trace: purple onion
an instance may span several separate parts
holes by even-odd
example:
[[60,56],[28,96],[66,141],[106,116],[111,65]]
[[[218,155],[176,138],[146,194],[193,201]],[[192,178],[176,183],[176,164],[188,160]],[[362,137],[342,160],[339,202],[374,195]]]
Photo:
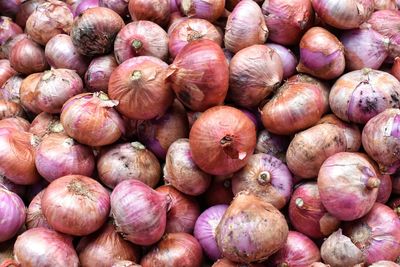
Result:
[[216,205],[209,208],[204,211],[198,218],[195,225],[194,230],[194,235],[199,242],[208,258],[214,261],[222,257],[222,255],[219,249],[215,238],[216,234],[216,229],[223,216],[225,212],[229,205],[220,204],[222,205]]
[[106,55],[104,56],[97,57],[92,60],[85,74],[84,81],[85,79],[85,84],[88,90],[92,92],[101,91],[108,93],[108,85],[109,79],[113,70],[118,66],[118,64],[114,56],[115,55]]
[[26,215],[24,203],[18,195],[0,186],[0,219],[1,217],[0,224],[0,242],[2,242],[12,238],[18,231],[22,226],[24,224]]
[[0,97],[6,100],[11,101],[18,103],[20,103],[20,93],[19,93],[21,85],[23,80],[22,76],[18,75],[14,75],[7,80],[0,89]]
[[3,58],[10,59],[10,54],[13,47],[21,40],[28,38],[28,35],[24,33],[20,33],[22,34],[18,34],[10,38],[2,45],[0,45],[0,58]]
[[12,182],[4,176],[0,175],[0,188],[2,187],[18,195],[22,198],[24,195],[26,191],[26,186],[22,185],[16,184]]
[[40,181],[32,185],[30,185],[28,186],[26,191],[27,191],[25,195],[25,199],[30,203],[36,195],[42,191],[42,190],[48,186],[49,182],[44,179],[41,179]]
[[4,0],[0,1],[0,6],[1,14],[5,15],[6,16],[13,17],[18,13],[20,8],[21,2],[25,1],[23,0]]
[[54,229],[48,224],[47,220],[43,214],[41,206],[41,200],[43,196],[45,190],[43,190],[37,194],[31,201],[27,210],[26,221],[26,225],[27,229],[42,227],[49,229]]
[[277,158],[284,162],[286,162],[286,151],[290,143],[290,139],[286,136],[273,134],[264,129],[259,132],[257,137],[257,141],[255,153],[263,153],[268,154]]
[[97,7],[99,6],[99,0],[84,0],[79,3],[79,4],[75,9],[73,13],[74,15],[74,17],[76,17],[78,16],[86,10],[90,8]]
[[[22,34],[23,32],[21,28],[9,18],[8,17],[0,16],[0,30],[1,28],[0,35],[0,46],[4,44],[5,42],[14,36],[18,34]],[[6,1],[2,1],[0,2],[0,6],[1,6],[1,2],[8,2]]]
[[272,43],[268,43],[267,46],[273,49],[280,57],[282,62],[283,68],[283,77],[284,79],[288,78],[296,73],[296,67],[298,63],[297,59],[291,50],[281,45]]
[[[121,16],[124,16],[128,14],[128,6],[129,0],[96,0],[98,1],[100,6],[109,8],[117,13]],[[172,3],[173,0],[171,0]]]

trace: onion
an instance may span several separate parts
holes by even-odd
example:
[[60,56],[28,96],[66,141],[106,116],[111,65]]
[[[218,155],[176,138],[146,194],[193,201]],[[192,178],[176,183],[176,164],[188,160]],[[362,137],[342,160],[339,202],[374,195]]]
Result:
[[378,261],[380,262],[376,262],[373,264],[369,266],[372,267],[396,267],[400,266],[400,265],[396,264],[395,262],[387,261]]
[[316,182],[308,182],[298,186],[294,191],[289,206],[289,217],[291,223],[296,230],[312,238],[320,238],[329,235],[339,227],[340,221],[328,213],[322,204],[317,184]]
[[117,105],[118,101],[110,100],[106,94],[100,92],[98,93],[86,93],[74,96],[63,105],[61,116],[61,122],[67,134],[79,142],[91,146],[101,146],[111,144],[118,140],[124,131],[124,127],[122,119],[115,109],[113,107]]
[[9,60],[5,59],[0,59],[0,87],[2,87],[6,81],[17,73],[10,65],[10,64]]
[[81,54],[91,56],[109,53],[112,49],[114,40],[117,34],[123,27],[124,23],[121,17],[116,13],[110,9],[102,7],[96,7],[88,9],[75,19],[71,29],[70,35],[73,43]]
[[0,120],[6,118],[18,116],[24,117],[24,113],[25,115],[23,108],[18,104],[12,101],[4,100],[5,99],[0,99]]
[[17,103],[20,104],[20,89],[23,79],[20,75],[14,75],[7,80],[0,89],[0,98],[2,98],[5,100],[12,101]]
[[166,168],[167,174],[164,178],[166,182],[167,182],[183,193],[190,195],[196,196],[201,194],[205,192],[209,186],[211,181],[212,177],[208,174],[199,169],[194,162],[191,154],[191,150],[189,142],[189,139],[183,138],[185,139],[179,139],[172,143],[168,150],[166,157]]
[[79,4],[78,4],[74,10],[73,15],[74,13],[74,17],[78,17],[80,15],[85,11],[90,8],[94,8],[100,6],[99,2],[101,1],[97,0],[81,0]]
[[20,34],[18,34],[7,40],[4,44],[0,46],[0,58],[10,59],[10,54],[13,47],[21,40],[28,38],[28,35],[24,33]]
[[205,2],[201,0],[181,0],[177,2],[181,12],[186,16],[192,18],[198,18],[207,20],[211,22],[214,22],[223,15],[224,11],[225,0],[214,0]]
[[84,79],[85,85],[88,90],[92,92],[101,91],[108,93],[108,85],[111,74],[114,69],[117,68],[118,64],[114,56],[112,55],[105,55],[107,56],[102,56],[94,58],[91,62],[85,74]]
[[34,164],[35,144],[33,135],[29,133],[20,131],[15,131],[12,129],[0,128],[0,147],[2,148],[0,151],[0,173],[14,183],[24,185],[33,184],[40,180]]
[[398,8],[396,2],[396,0],[374,0],[374,6],[375,10],[387,10],[385,9],[397,10]]
[[79,267],[79,259],[74,249],[71,238],[52,230],[40,227],[27,230],[17,238],[14,247],[15,260],[22,265],[20,266],[44,266],[48,265],[56,267],[68,266],[73,267]]
[[250,108],[253,107],[257,107],[263,99],[270,95],[279,85],[283,77],[283,66],[279,55],[273,49],[263,45],[252,45],[241,50],[236,54],[233,57],[229,64],[230,74],[228,97],[237,105]]
[[390,73],[399,80],[400,80],[400,57],[396,57],[394,60]]
[[29,205],[28,210],[27,208],[26,225],[27,229],[41,227],[49,229],[53,229],[52,228],[48,223],[46,219],[43,214],[42,209],[41,201],[45,190],[42,190],[33,198]]
[[67,175],[53,181],[46,189],[41,201],[43,214],[52,228],[62,233],[79,236],[87,235],[99,229],[106,221],[110,211],[110,201],[109,194],[105,188],[99,183],[93,179],[82,175]]
[[261,9],[254,1],[248,0],[243,0],[238,3],[228,17],[224,39],[225,48],[235,53],[244,48],[256,44],[264,44],[269,34]]
[[222,104],[228,91],[229,73],[228,66],[222,49],[213,41],[205,39],[190,42],[184,47],[176,57],[173,63],[169,68],[172,73],[170,79],[172,83],[172,87],[180,101],[189,108],[194,111],[204,111],[213,106]]
[[30,124],[26,119],[19,117],[10,117],[12,118],[7,118],[0,120],[0,128],[9,128],[18,131],[25,131],[25,132],[29,131],[30,125]]
[[18,72],[28,75],[33,73],[40,72],[44,71],[44,70],[48,69],[48,64],[45,58],[45,52],[43,48],[30,39],[26,38],[17,42],[13,47],[10,52],[9,58],[11,67]]
[[45,2],[45,0],[28,0],[30,1],[25,1],[20,5],[18,13],[16,15],[16,22],[20,27],[25,28],[26,24],[26,22],[29,17],[36,9],[39,5]]
[[53,37],[48,41],[46,45],[45,52],[46,58],[51,67],[56,68],[62,68],[74,70],[81,76],[84,75],[88,67],[88,59],[82,55],[80,55],[75,47],[72,42],[71,37],[65,34],[58,34]]
[[296,67],[298,63],[298,61],[296,57],[291,50],[281,45],[273,43],[268,43],[267,46],[268,47],[274,50],[279,56],[281,60],[283,68],[283,78],[285,79],[290,77],[296,73]]
[[10,191],[9,191],[0,184],[0,195],[1,211],[0,232],[0,242],[8,240],[12,238],[24,224],[26,215],[24,203],[18,195]]
[[160,164],[154,154],[148,150],[140,142],[133,142],[131,143],[124,143],[111,146],[101,151],[97,161],[97,169],[100,180],[110,188],[115,188],[116,185],[122,181],[130,179],[136,179],[154,188],[160,180],[161,174],[161,169]]
[[200,209],[198,204],[195,199],[180,192],[170,185],[165,185],[157,188],[156,191],[166,195],[170,200],[168,207],[167,216],[167,220],[165,232],[168,233],[174,233],[183,232],[191,234],[194,229],[196,221],[200,214]]
[[88,236],[83,237],[80,241],[77,247],[77,251],[79,256],[81,266],[90,266],[109,267],[117,261],[122,260],[128,260],[136,262],[139,260],[140,254],[139,248],[124,240],[115,230],[112,223],[106,223],[99,231]]
[[[0,46],[4,45],[8,40],[19,34],[23,33],[23,31],[11,18],[3,16],[0,16],[0,30],[1,28],[0,35]],[[0,5],[1,7],[1,3]]]
[[[188,17],[184,17],[180,12],[173,12],[172,14],[171,12],[170,20],[168,25],[168,29],[167,31],[168,35],[170,35],[177,25],[181,23],[183,21],[189,19]],[[172,3],[179,0],[171,0],[171,4]]]
[[179,101],[176,99],[170,107],[162,117],[138,122],[138,139],[160,159],[165,159],[168,149],[172,143],[180,138],[187,138],[189,134],[188,120],[185,109]]
[[394,199],[389,202],[389,206],[392,208],[399,218],[400,218],[400,198],[396,198]]
[[199,217],[196,222],[194,231],[194,235],[199,242],[208,258],[214,261],[218,260],[222,256],[217,245],[216,236],[216,229],[229,205],[215,205],[205,210]]
[[289,139],[285,136],[277,135],[271,133],[264,129],[260,131],[259,131],[257,135],[257,142],[256,146],[255,153],[264,153],[270,155],[279,159],[283,162],[286,162],[286,158],[285,155],[290,142],[289,143]]
[[360,218],[366,214],[372,207],[376,200],[380,183],[374,168],[364,156],[350,152],[340,152],[328,158],[322,165],[319,171],[318,178],[318,186],[322,202],[329,213],[341,220],[350,221]]
[[123,260],[122,261],[118,260],[120,261],[115,261],[113,265],[110,267],[141,267],[141,265],[139,265],[131,261],[127,261]]
[[265,202],[259,198],[247,192],[242,192],[236,196],[226,211],[216,229],[216,238],[218,246],[223,256],[233,261],[244,263],[248,263],[256,261],[262,261],[283,247],[286,241],[288,234],[288,226],[282,214],[270,204]]
[[293,45],[298,43],[304,31],[311,27],[314,19],[314,13],[312,8],[311,1],[305,0],[272,0],[270,1],[265,1],[262,6],[262,9],[269,32],[268,38],[272,41],[284,45]]
[[69,33],[73,22],[73,15],[67,4],[63,2],[56,0],[48,0],[38,5],[29,17],[26,22],[26,31],[29,36],[36,42],[42,45],[44,45],[54,36],[61,33]]
[[13,17],[19,12],[20,6],[22,1],[20,0],[8,0],[0,3],[0,7],[1,13],[8,16]]
[[106,7],[114,11],[120,15],[122,17],[127,15],[128,13],[128,8],[129,0],[99,0],[100,7],[101,6]]
[[246,264],[244,265],[239,263],[233,262],[229,260],[226,258],[220,258],[222,259],[218,259],[212,266],[213,267],[249,267],[262,267],[265,265],[261,263],[259,264],[255,263],[251,264]]
[[229,179],[219,181],[218,179],[214,179],[204,195],[205,202],[207,206],[208,207],[212,207],[211,206],[223,204],[228,205],[230,204],[234,197],[232,190],[231,180]]
[[247,116],[242,112],[235,108],[227,106],[220,106],[211,108],[204,112],[191,128],[189,139],[191,152],[193,160],[199,168],[208,173],[215,175],[224,175],[232,173],[245,166],[254,150],[256,142],[256,135],[255,126]]
[[169,10],[170,4],[168,0],[130,0],[128,7],[130,15],[133,21],[148,20],[160,25],[161,26],[165,26],[168,22],[170,18],[170,14]]
[[33,73],[28,76],[22,81],[19,92],[20,96],[20,100],[21,104],[24,108],[26,110],[34,114],[39,114],[42,110],[39,108],[37,96],[37,91],[36,87],[40,80],[41,80],[42,74],[43,73]]
[[381,260],[385,260],[394,261],[400,254],[400,220],[391,208],[379,203],[376,203],[368,214],[360,220],[350,223],[345,226],[345,234],[350,237],[352,241],[362,252],[367,264],[371,264]]
[[341,2],[330,0],[314,0],[311,2],[315,11],[321,20],[326,23],[339,29],[349,29],[356,28],[369,18],[372,13],[374,9],[374,0],[352,0]]
[[51,133],[64,133],[64,130],[59,118],[59,116],[50,114],[48,113],[43,112],[38,115],[35,118],[32,122],[30,127],[29,132],[41,138]]
[[[387,109],[368,121],[363,130],[362,135],[362,143],[367,154],[379,164],[379,168],[382,173],[393,174],[400,165],[400,155],[398,152],[400,148],[399,131],[398,122],[400,118],[400,109]],[[397,96],[395,96],[396,100]]]
[[172,58],[175,58],[185,45],[195,40],[204,39],[212,40],[213,41],[220,45],[222,44],[222,35],[214,25],[207,20],[203,19],[190,18],[185,20],[180,20],[169,33],[169,51]]
[[111,195],[111,212],[114,219],[117,231],[127,240],[135,244],[142,245],[150,245],[155,243],[161,238],[164,233],[166,225],[166,217],[168,202],[169,202],[167,196],[154,190],[145,184],[135,179],[131,179],[120,182],[114,189]]
[[149,21],[136,21],[128,24],[122,28],[115,38],[114,47],[114,52],[116,60],[120,64],[130,58],[140,56],[153,56],[165,61],[168,56],[168,35],[160,26],[153,22]]

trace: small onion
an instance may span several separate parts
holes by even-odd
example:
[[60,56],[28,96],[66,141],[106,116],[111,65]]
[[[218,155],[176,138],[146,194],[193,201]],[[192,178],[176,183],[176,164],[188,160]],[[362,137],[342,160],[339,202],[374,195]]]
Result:
[[59,116],[43,112],[38,115],[35,118],[32,122],[30,127],[29,132],[41,138],[51,133],[64,133],[64,129],[60,121],[60,120]]
[[257,135],[257,142],[256,146],[255,153],[264,153],[270,155],[279,159],[283,162],[286,162],[286,158],[285,155],[290,142],[290,141],[286,136],[276,135],[271,133],[264,129],[260,131],[259,131]]
[[5,100],[12,101],[16,103],[21,104],[20,101],[20,88],[23,80],[22,76],[18,75],[15,75],[11,77],[2,85],[4,86],[0,86],[0,98],[2,98]]
[[4,44],[0,46],[0,58],[9,59],[10,59],[10,54],[13,47],[21,40],[28,38],[28,35],[24,33],[23,33],[15,35],[11,38],[8,39]]
[[283,78],[285,79],[290,77],[296,73],[296,67],[298,63],[298,61],[296,57],[291,50],[281,45],[273,43],[267,43],[266,45],[270,48],[274,50],[279,56],[281,60],[283,68]]
[[0,30],[1,28],[0,35],[0,46],[4,45],[8,40],[18,34],[20,34],[23,32],[22,30],[11,18],[3,16],[0,16]]
[[254,123],[242,112],[235,108],[227,106],[217,106],[209,109],[202,114],[192,127],[189,138],[191,152],[193,160],[199,168],[208,173],[215,175],[224,175],[232,173],[245,166],[254,150],[256,142],[256,133]]
[[214,0],[210,1],[194,0],[179,0],[177,2],[181,12],[186,16],[192,18],[199,18],[207,20],[213,22],[223,15],[224,11],[225,0]]
[[122,181],[130,179],[136,179],[154,188],[161,178],[161,167],[155,155],[139,142],[133,142],[131,143],[123,143],[114,145],[102,150],[97,160],[97,169],[99,178],[104,184],[110,188],[115,188],[116,185]]
[[199,217],[196,222],[194,230],[194,235],[199,242],[202,247],[204,252],[211,260],[215,261],[222,257],[221,253],[217,245],[216,236],[216,229],[229,205],[222,204],[213,206],[205,210]]
[[91,178],[80,175],[67,175],[53,181],[46,189],[41,201],[42,207],[42,211],[49,225],[54,229],[62,233],[79,236],[87,235],[99,229],[106,221],[110,211],[110,199],[109,194],[105,188],[98,182]]
[[61,33],[69,33],[73,22],[73,15],[67,4],[63,2],[56,0],[48,0],[38,5],[31,15],[29,17],[26,22],[26,31],[29,36],[36,42],[42,45],[46,45],[47,42],[54,36]]
[[121,17],[116,13],[110,9],[102,7],[97,7],[88,9],[74,20],[70,34],[73,43],[79,52],[84,55],[91,56],[109,53],[112,49],[114,40],[117,34],[123,27],[124,23]]
[[18,195],[4,188],[0,184],[0,195],[1,211],[0,215],[1,219],[0,224],[0,242],[8,240],[12,238],[24,224],[26,215],[24,203]]
[[5,82],[10,78],[17,73],[10,65],[10,64],[9,60],[5,59],[0,59],[0,87],[2,87]]
[[133,21],[146,20],[154,22],[161,26],[165,26],[168,22],[170,18],[170,11],[169,13],[170,4],[168,0],[130,0],[128,7],[130,15]]
[[232,191],[232,187],[231,180],[229,179],[223,180],[213,179],[212,183],[203,196],[207,207],[211,207],[211,206],[223,204],[228,205],[230,204],[234,197],[234,195]]
[[5,99],[0,99],[0,120],[6,118],[18,116],[24,117],[24,113],[25,114],[23,109],[22,106],[12,101],[4,100]]
[[18,12],[16,15],[16,22],[20,27],[25,28],[27,19],[28,19],[31,14],[35,11],[38,6],[44,2],[46,1],[44,0],[28,0],[30,1],[25,1],[22,3],[21,4]]
[[114,52],[116,60],[120,64],[130,58],[140,56],[153,56],[165,61],[168,56],[168,36],[164,29],[155,23],[150,21],[136,21],[128,24],[122,28],[115,38],[114,47]]
[[7,118],[0,120],[0,128],[10,128],[19,131],[23,131],[28,132],[30,127],[30,123],[25,119],[20,117],[10,117],[12,118]]
[[230,51],[235,53],[244,48],[256,44],[261,44],[265,43],[269,33],[260,7],[253,0],[243,0],[238,3],[228,18],[224,40],[225,47]]
[[128,8],[129,0],[100,0],[98,1],[100,6],[106,7],[114,11],[123,17],[123,16],[127,15],[128,11]]
[[37,97],[37,91],[36,87],[40,80],[41,80],[42,74],[43,73],[33,73],[28,76],[23,80],[19,91],[21,104],[26,110],[34,114],[38,114],[41,113],[41,109],[39,107]]
[[114,69],[118,67],[118,63],[113,55],[105,55],[107,56],[102,56],[94,58],[91,62],[85,74],[84,79],[85,85],[88,90],[92,92],[102,91],[106,93],[108,92],[108,87],[110,76]]
[[86,93],[74,96],[63,105],[61,116],[61,122],[67,134],[79,142],[91,146],[99,146],[111,144],[118,140],[124,131],[124,125],[121,117],[113,107],[117,105],[118,101],[110,100],[106,94],[101,92],[97,93]]
[[41,227],[49,229],[53,229],[52,228],[48,223],[46,219],[43,214],[42,209],[41,201],[45,190],[42,190],[32,199],[27,210],[26,225],[27,229]]
[[73,9],[74,13],[73,11],[74,18],[79,16],[80,15],[85,11],[90,8],[92,8],[100,6],[99,2],[101,1],[97,0],[81,0],[78,5],[74,8]]

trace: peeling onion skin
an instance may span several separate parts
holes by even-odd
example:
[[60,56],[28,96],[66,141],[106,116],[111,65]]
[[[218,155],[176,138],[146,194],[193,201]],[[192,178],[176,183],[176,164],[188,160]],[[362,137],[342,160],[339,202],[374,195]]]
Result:
[[19,93],[20,93],[20,98],[21,104],[24,108],[26,110],[36,115],[42,112],[38,105],[37,96],[36,98],[37,92],[36,87],[39,82],[41,79],[42,74],[40,71],[39,73],[35,73],[31,74],[25,78],[22,82]]
[[272,156],[262,153],[251,155],[246,166],[232,176],[232,190],[235,195],[242,191],[249,191],[260,198],[264,201],[273,205],[275,208],[280,209],[284,207],[289,200],[292,193],[293,181],[292,175],[286,165],[278,159]]
[[59,117],[58,115],[51,114],[43,112],[39,114],[38,114],[32,122],[30,127],[29,132],[41,138],[51,133],[64,133],[64,130]]
[[108,85],[111,74],[114,69],[118,67],[118,64],[113,54],[109,54],[111,55],[100,56],[93,59],[88,67],[84,77],[84,82],[87,89],[91,92],[104,91],[102,92],[108,93]]
[[354,222],[348,223],[344,226],[344,232],[352,241],[357,247],[361,249],[367,264],[371,264],[378,261],[383,260],[395,261],[400,254],[400,221],[397,215],[389,207],[379,203],[376,203],[369,213],[361,219]]
[[177,4],[179,9],[180,9],[181,13],[190,18],[198,18],[207,20],[211,22],[214,22],[224,14],[225,0],[214,0],[210,1],[194,0],[176,0]]
[[387,109],[369,120],[365,126],[362,133],[362,143],[365,150],[370,157],[378,163],[380,171],[384,174],[393,174],[400,165],[400,141],[398,131],[399,127],[398,122],[400,118],[400,109]]
[[6,118],[14,117],[18,116],[26,118],[25,117],[25,113],[21,105],[16,103],[15,102],[2,99],[0,99],[0,120]]
[[10,191],[5,188],[0,183],[0,190],[1,210],[0,233],[0,243],[8,240],[15,236],[24,224],[26,216],[25,206],[21,198],[15,193]]
[[16,103],[21,104],[20,97],[20,88],[23,80],[22,76],[18,75],[15,75],[11,77],[2,85],[4,86],[0,86],[0,98],[4,99],[5,100],[12,101]]
[[170,4],[168,0],[130,0],[128,7],[130,15],[133,21],[146,20],[154,22],[161,26],[166,26],[170,18],[170,11],[169,13]]
[[2,87],[5,82],[14,75],[18,73],[11,67],[9,60],[5,59],[0,59],[0,87]]
[[400,108],[400,83],[395,77],[388,73],[382,71],[365,68],[365,69],[353,71],[345,74],[338,79],[332,87],[330,92],[329,99],[330,106],[334,114],[344,121],[365,124],[372,118],[386,109],[391,108]]
[[383,261],[385,260],[376,262],[369,266],[370,267],[399,267],[400,265],[397,264],[397,263],[390,261]]
[[17,35],[23,33],[23,31],[11,18],[4,16],[0,16],[0,27],[2,31],[0,33],[0,46],[2,46],[6,44],[9,40],[13,38]]
[[246,47],[257,44],[264,44],[269,34],[261,8],[254,1],[248,0],[243,0],[237,4],[232,12],[228,17],[224,39],[224,44],[227,49],[234,53],[236,53]]
[[26,22],[29,17],[34,11],[37,7],[39,5],[46,1],[44,0],[31,0],[29,1],[25,1],[22,3],[21,4],[18,13],[16,14],[16,18],[15,20],[18,25],[23,28],[27,27],[26,26]]
[[43,214],[41,206],[41,202],[45,189],[44,189],[38,193],[32,200],[29,205],[27,209],[26,224],[27,229],[41,227],[49,229],[53,229],[48,223],[46,219]]

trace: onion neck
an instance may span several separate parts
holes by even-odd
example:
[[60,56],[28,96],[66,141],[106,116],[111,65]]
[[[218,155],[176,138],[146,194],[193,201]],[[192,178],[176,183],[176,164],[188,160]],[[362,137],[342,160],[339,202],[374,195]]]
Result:
[[265,185],[269,184],[271,180],[271,176],[269,172],[268,171],[265,171],[261,172],[258,176],[257,180],[259,184],[264,186]]
[[131,75],[131,80],[136,81],[140,79],[141,79],[142,75],[142,72],[139,70],[134,70]]
[[90,196],[90,192],[88,187],[80,181],[76,179],[73,179],[67,186],[68,191],[76,195],[79,195],[91,199]]
[[375,177],[372,177],[367,180],[367,182],[366,187],[371,190],[377,188],[379,188],[381,182],[379,178]]
[[144,150],[145,148],[145,146],[139,142],[135,141],[136,142],[131,142],[131,145],[134,149],[139,150]]
[[236,159],[243,160],[246,156],[246,152],[241,152],[236,149],[234,140],[234,136],[227,134],[220,140],[220,145],[221,145],[223,150],[227,156],[228,156],[232,159]]
[[143,44],[140,40],[136,39],[134,39],[131,43],[132,48],[136,51],[140,50],[143,46]]
[[370,242],[371,234],[371,229],[367,224],[363,223],[361,225],[357,225],[353,230],[350,237],[353,243],[360,249],[362,249],[368,246],[369,246]]
[[400,217],[400,206],[394,208],[394,212]]
[[45,71],[42,76],[41,79],[41,80],[45,80],[43,81],[50,79],[50,78],[52,75],[52,71],[50,70],[46,71]]
[[203,35],[199,32],[195,30],[190,30],[190,32],[189,32],[187,37],[187,41],[190,42],[201,39],[204,35]]

